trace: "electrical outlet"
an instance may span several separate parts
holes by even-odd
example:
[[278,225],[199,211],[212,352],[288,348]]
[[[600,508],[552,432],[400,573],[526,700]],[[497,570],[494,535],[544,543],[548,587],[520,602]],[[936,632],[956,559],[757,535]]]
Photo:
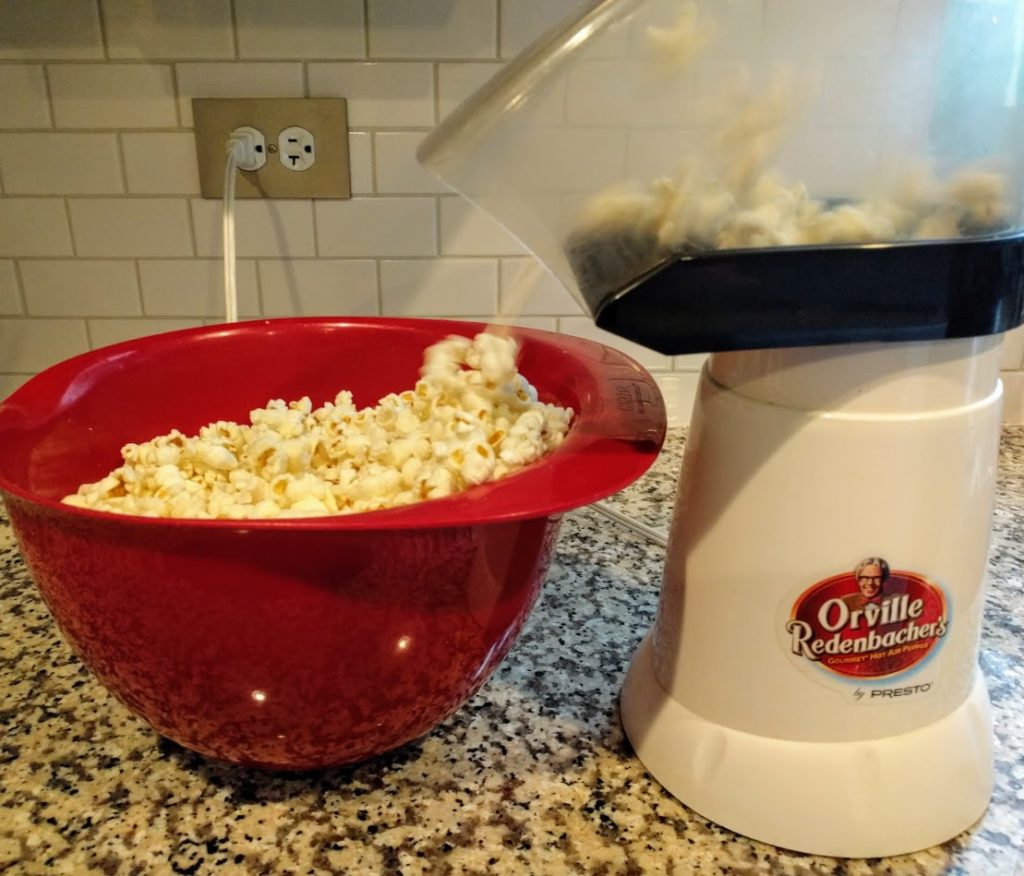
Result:
[[293,99],[289,98],[194,98],[192,102],[202,197],[219,199],[223,197],[226,141],[232,130],[242,127],[252,127],[264,137],[268,154],[266,163],[256,171],[237,171],[235,198],[351,198],[346,100],[338,98]]
[[278,137],[278,152],[281,163],[291,171],[307,171],[315,162],[315,139],[309,131],[301,127],[293,126],[283,130]]

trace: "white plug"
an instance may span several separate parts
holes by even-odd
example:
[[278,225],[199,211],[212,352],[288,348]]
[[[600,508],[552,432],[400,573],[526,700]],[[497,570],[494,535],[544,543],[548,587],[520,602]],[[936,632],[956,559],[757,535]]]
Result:
[[302,171],[309,169],[315,162],[315,145],[312,133],[303,127],[292,126],[282,130],[279,135],[278,142],[279,156],[282,164],[291,170]]
[[245,171],[254,171],[263,167],[266,162],[266,144],[264,135],[257,129],[247,126],[242,126],[233,130],[227,139],[227,152],[234,152],[237,169]]

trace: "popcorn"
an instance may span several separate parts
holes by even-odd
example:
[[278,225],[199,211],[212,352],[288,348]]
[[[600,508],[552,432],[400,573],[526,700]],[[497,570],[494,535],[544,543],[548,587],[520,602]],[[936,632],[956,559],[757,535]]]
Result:
[[374,408],[356,409],[350,392],[340,391],[333,401],[315,409],[308,396],[288,403],[278,399],[250,412],[249,425],[220,421],[204,426],[194,438],[175,430],[141,444],[128,444],[121,450],[123,464],[97,483],[85,484],[62,501],[72,506],[141,516],[210,519],[290,518],[354,513],[390,508],[447,496],[505,476],[543,457],[561,443],[568,431],[573,410],[539,402],[536,391],[516,369],[516,341],[483,332],[472,339],[455,335],[425,350],[421,378],[413,389],[384,397]]
[[[693,107],[702,124],[681,140],[678,167],[669,175],[646,182],[633,179],[615,182],[585,201],[563,245],[580,288],[610,291],[626,287],[670,256],[734,249],[832,245],[910,240],[955,239],[1003,230],[1018,220],[1019,204],[1013,200],[1005,174],[970,166],[941,182],[924,161],[894,163],[879,161],[864,200],[842,202],[813,199],[803,184],[783,180],[773,166],[800,117],[821,91],[821,72],[813,69],[797,71],[778,63],[769,75],[754,76],[743,67],[715,95]],[[712,45],[714,24],[701,17],[694,0],[684,0],[675,25],[647,28],[647,56],[661,65],[662,86],[675,87],[683,69]]]

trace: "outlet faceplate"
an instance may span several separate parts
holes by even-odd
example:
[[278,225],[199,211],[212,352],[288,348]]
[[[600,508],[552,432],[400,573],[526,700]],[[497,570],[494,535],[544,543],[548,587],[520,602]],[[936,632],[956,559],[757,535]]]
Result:
[[[351,198],[346,100],[338,98],[238,98],[194,98],[192,102],[201,191],[203,197],[219,199],[223,197],[226,140],[233,129],[248,125],[264,134],[269,152],[265,165],[257,171],[237,171],[235,198]],[[309,131],[315,140],[316,161],[302,173],[285,167],[275,153],[281,131],[296,126]]]

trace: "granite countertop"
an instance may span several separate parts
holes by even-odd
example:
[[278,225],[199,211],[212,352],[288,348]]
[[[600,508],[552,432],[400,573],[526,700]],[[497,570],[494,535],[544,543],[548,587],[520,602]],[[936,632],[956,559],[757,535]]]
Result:
[[[628,746],[617,718],[617,697],[632,652],[653,621],[664,551],[587,508],[568,515],[545,590],[521,638],[497,673],[468,704],[429,735],[386,756],[352,767],[302,774],[265,774],[210,761],[157,736],[101,688],[63,642],[29,579],[5,520],[0,516],[0,692],[4,734],[0,752],[0,873],[329,873],[544,874],[548,873],[765,874],[981,874],[1024,875],[1024,426],[1005,429],[981,661],[994,705],[997,775],[992,805],[978,826],[943,846],[901,858],[842,861],[781,851],[718,828],[679,803],[649,777]],[[634,518],[661,528],[668,522],[683,435],[675,432],[652,472],[611,501]]]

